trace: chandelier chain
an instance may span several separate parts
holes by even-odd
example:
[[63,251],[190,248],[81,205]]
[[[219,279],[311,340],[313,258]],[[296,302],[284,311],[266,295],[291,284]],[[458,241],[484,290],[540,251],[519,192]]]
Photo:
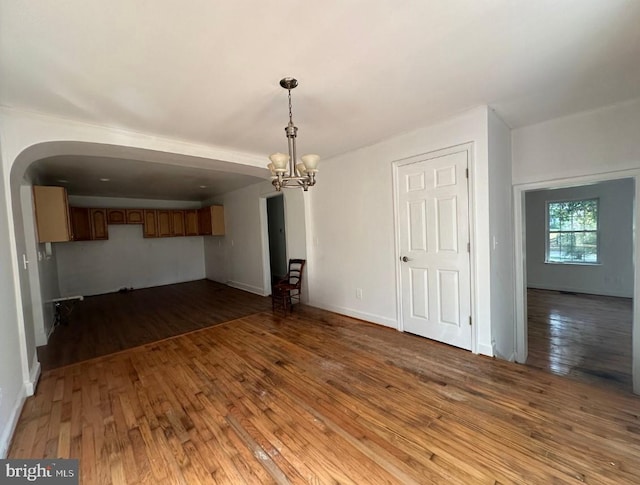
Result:
[[289,111],[289,115],[290,123],[294,123],[292,121],[292,106],[291,95],[291,91],[289,88],[288,93]]

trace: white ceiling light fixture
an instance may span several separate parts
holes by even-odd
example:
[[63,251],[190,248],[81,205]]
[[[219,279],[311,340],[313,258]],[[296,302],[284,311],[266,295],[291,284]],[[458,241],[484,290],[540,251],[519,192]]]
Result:
[[305,191],[316,183],[317,166],[320,158],[317,154],[309,154],[301,156],[301,163],[297,163],[296,147],[297,127],[293,124],[292,117],[291,90],[298,86],[298,82],[295,78],[287,77],[280,81],[280,85],[288,91],[289,109],[289,122],[285,130],[288,141],[288,154],[280,153],[275,153],[269,156],[271,162],[267,166],[272,174],[272,183],[278,192],[283,188],[301,188]]

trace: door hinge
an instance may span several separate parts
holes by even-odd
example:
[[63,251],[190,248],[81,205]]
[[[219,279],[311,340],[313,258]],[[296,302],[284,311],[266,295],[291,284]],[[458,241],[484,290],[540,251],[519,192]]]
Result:
[[467,167],[465,170],[466,177],[468,180],[469,176],[469,170]]
[[469,316],[469,325],[472,325],[472,318],[473,317]]
[[471,246],[469,241],[469,243],[467,245],[467,251],[470,253]]

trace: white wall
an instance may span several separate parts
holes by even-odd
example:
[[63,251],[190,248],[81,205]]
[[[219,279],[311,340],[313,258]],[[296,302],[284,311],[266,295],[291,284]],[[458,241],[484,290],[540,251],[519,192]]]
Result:
[[[276,192],[270,182],[263,182],[234,191],[212,201],[224,205],[225,221],[225,237],[206,238],[205,245],[206,277],[248,291],[265,296],[270,294],[266,198]],[[286,190],[282,192],[284,196],[287,253],[287,258],[296,258],[307,259],[306,240],[306,212],[308,197],[300,190]],[[303,281],[302,301],[307,301],[308,289],[307,284],[308,270]]]
[[[7,207],[4,197],[0,197],[0,307],[3,311],[0,323],[0,458],[5,458],[10,439],[26,395],[24,387],[24,372],[23,365],[26,361],[24,335],[20,335],[24,328],[19,327],[16,321],[18,309],[18,297],[13,277],[12,258]],[[5,184],[5,176],[0,172],[0,185],[4,190],[8,190]]]
[[638,168],[640,163],[640,98],[629,102],[553,120],[513,130],[512,135],[513,159],[513,184],[519,184],[558,179]]
[[[396,275],[397,257],[395,245],[392,170],[392,161],[473,141],[473,160],[471,166],[471,191],[473,195],[472,240],[474,257],[472,267],[475,302],[474,321],[476,325],[475,350],[492,356],[490,261],[488,139],[488,114],[486,106],[469,111],[448,121],[323,161],[316,186],[310,190],[311,202],[309,259],[311,268],[309,286],[311,304],[320,307],[397,328],[398,300]],[[356,299],[356,288],[362,288],[362,299]]]
[[489,199],[491,259],[491,328],[493,352],[497,357],[509,360],[515,360],[515,327],[514,322],[515,306],[514,283],[514,253],[511,178],[511,133],[509,128],[496,114],[493,110],[489,110],[488,116],[489,164]]
[[[578,187],[551,190],[531,191],[526,194],[527,287],[632,298],[633,293],[633,202],[635,189],[633,179],[623,179]],[[599,251],[600,265],[577,265],[545,264],[546,236],[546,201],[584,199],[599,198]]]
[[[205,278],[204,236],[153,238],[143,238],[142,225],[108,225],[109,239],[102,241],[85,241],[54,243],[57,259],[57,268],[59,285],[61,296],[91,295],[102,294],[117,291],[122,288],[144,288],[201,279]],[[69,201],[71,206],[108,208],[113,207],[166,208],[197,208],[200,204],[196,202],[70,196]]]

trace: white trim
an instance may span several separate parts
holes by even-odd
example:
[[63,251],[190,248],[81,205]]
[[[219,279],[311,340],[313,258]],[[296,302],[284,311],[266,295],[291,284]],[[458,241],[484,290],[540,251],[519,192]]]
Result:
[[406,165],[444,156],[463,151],[467,152],[468,181],[467,185],[468,197],[468,208],[469,242],[472,248],[469,254],[470,310],[472,320],[471,349],[473,353],[493,356],[493,350],[490,345],[479,344],[478,339],[478,320],[477,311],[476,260],[475,253],[477,234],[476,236],[475,205],[474,199],[475,195],[474,185],[475,175],[475,143],[472,141],[396,160],[392,162],[392,181],[393,201],[395,257],[396,267],[396,309],[397,329],[403,332],[401,272],[400,257],[399,210],[398,181],[398,173],[399,167]]
[[0,459],[5,459],[7,455],[11,441],[19,419],[25,401],[27,396],[26,388],[24,385],[17,395],[8,420],[0,437]]
[[266,289],[251,285],[240,282],[234,281],[227,281],[226,284],[231,287],[252,293],[262,296],[268,296],[270,293],[265,293]]
[[487,356],[492,357],[494,356],[493,347],[490,345],[482,343],[478,343],[477,346],[477,352],[475,353]]
[[355,318],[361,320],[371,323],[377,324],[397,329],[398,322],[394,319],[356,310],[351,308],[320,302],[315,301],[310,302],[310,306]]
[[29,380],[24,383],[27,396],[33,396],[35,392],[41,373],[41,367],[40,363],[37,359],[37,353],[34,357],[32,366],[29,378]]
[[[515,320],[516,350],[516,361],[522,363],[526,362],[528,350],[526,304],[527,306],[526,283],[525,206],[525,193],[534,190],[553,189],[586,185],[605,181],[629,178],[634,179],[635,187],[635,195],[633,204],[634,222],[633,259],[635,263],[640,258],[640,237],[635,233],[640,226],[640,169],[630,169],[575,177],[555,179],[530,183],[517,184],[513,186],[514,207],[515,279],[516,316]],[[633,392],[640,395],[640,338],[640,264],[636,263],[634,267],[633,325],[632,332],[632,368]]]

